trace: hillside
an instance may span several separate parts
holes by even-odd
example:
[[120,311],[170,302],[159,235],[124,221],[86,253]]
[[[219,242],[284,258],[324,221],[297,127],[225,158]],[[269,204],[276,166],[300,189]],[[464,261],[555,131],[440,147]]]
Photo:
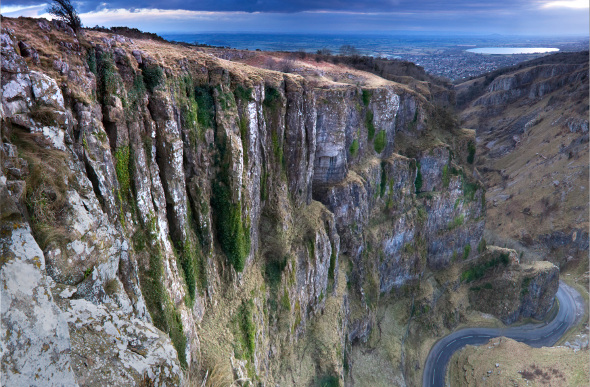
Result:
[[[551,264],[520,265],[516,251],[487,248],[482,238],[486,220],[486,198],[476,165],[475,130],[463,129],[438,97],[452,91],[400,73],[398,82],[350,66],[320,61],[299,63],[300,71],[286,72],[219,58],[206,49],[88,30],[76,35],[66,24],[39,19],[3,19],[0,38],[2,59],[2,116],[0,156],[0,221],[2,308],[2,378],[7,385],[254,385],[419,385],[421,367],[432,343],[462,323],[496,324],[545,315],[557,288],[557,269]],[[514,307],[506,314],[499,299],[485,290],[479,299],[473,285],[505,274],[519,292],[506,295]]]
[[483,345],[478,347],[469,346],[456,354],[450,363],[449,378],[451,385],[472,386],[499,385],[517,385],[524,383],[528,386],[580,386],[586,384],[590,375],[590,367],[588,361],[588,348],[574,350],[566,347],[552,347],[532,348],[526,345],[507,338],[496,338]]
[[576,53],[562,53],[523,63],[456,86],[457,98],[465,107],[459,112],[465,127],[477,128],[477,165],[487,189],[487,211],[488,217],[486,238],[490,242],[515,248],[522,253],[525,260],[547,259],[565,268],[570,267],[581,268],[573,273],[587,288],[588,227],[588,52]]

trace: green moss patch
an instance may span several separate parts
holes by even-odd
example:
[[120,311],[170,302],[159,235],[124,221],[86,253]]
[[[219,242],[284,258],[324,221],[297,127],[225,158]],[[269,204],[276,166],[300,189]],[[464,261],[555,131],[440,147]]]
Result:
[[234,322],[237,326],[237,330],[236,335],[237,341],[235,349],[235,354],[237,358],[252,360],[254,356],[255,348],[256,330],[256,326],[254,322],[254,312],[255,306],[253,300],[251,299],[247,301],[244,301],[239,308],[235,317]]
[[349,148],[349,151],[351,155],[353,158],[357,156],[359,148],[359,143],[357,139],[354,139],[351,144]]
[[240,100],[246,102],[253,100],[252,95],[253,88],[246,88],[241,85],[239,85],[235,88],[234,93],[236,100]]
[[369,104],[371,99],[372,93],[370,90],[362,90],[362,100],[365,107],[367,107]]
[[218,166],[218,174],[212,185],[212,196],[211,201],[215,216],[215,221],[218,240],[231,265],[239,272],[243,271],[246,259],[250,251],[250,232],[249,225],[245,224],[242,218],[242,206],[241,202],[234,203],[232,199],[232,188],[230,179],[229,160],[230,155],[225,144],[225,139],[218,139],[218,153],[216,157],[216,162]]
[[164,81],[164,74],[162,68],[157,65],[153,64],[145,66],[142,70],[143,76],[146,88],[151,92]]
[[121,195],[124,197],[128,197],[130,194],[131,179],[130,168],[130,155],[129,146],[124,146],[116,149],[114,153],[115,162],[115,166],[117,177],[119,184]]
[[377,134],[374,141],[374,148],[377,153],[381,153],[385,148],[386,144],[386,132],[382,130],[377,133]]
[[374,117],[373,112],[367,109],[366,112],[365,119],[365,123],[367,128],[368,138],[369,141],[372,141],[375,135],[375,129],[376,131],[373,121]]
[[416,162],[416,176],[414,184],[415,186],[415,191],[417,194],[421,192],[422,187],[423,183],[423,180],[421,172],[421,167],[419,162]]
[[140,274],[140,281],[143,294],[149,311],[155,326],[169,335],[177,351],[180,362],[183,367],[187,366],[185,351],[187,341],[183,331],[183,327],[179,312],[175,308],[169,297],[164,285],[163,274],[162,256],[157,247],[149,252],[149,266],[147,270],[143,270]]
[[215,118],[215,106],[213,98],[210,87],[206,86],[201,87],[197,86],[194,90],[194,97],[198,107],[197,119],[198,123],[201,128],[211,128],[214,126]]

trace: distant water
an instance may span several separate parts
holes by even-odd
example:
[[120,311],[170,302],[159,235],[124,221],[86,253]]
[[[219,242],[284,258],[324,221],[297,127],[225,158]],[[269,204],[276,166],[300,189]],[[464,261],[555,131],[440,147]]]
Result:
[[[326,48],[336,55],[342,45],[351,45],[359,50],[360,54],[394,58],[401,53],[406,53],[417,47],[444,49],[465,44],[465,37],[444,35],[421,35],[401,34],[397,35],[357,34],[323,34],[265,33],[200,33],[196,34],[161,34],[164,38],[170,40],[240,49],[271,51],[302,51],[314,53],[318,50]],[[476,39],[476,43],[482,44],[499,43],[496,39]]]
[[556,52],[560,50],[557,48],[552,48],[536,47],[532,48],[522,47],[486,47],[482,48],[476,48],[465,50],[472,53],[487,54],[532,54],[545,53]]

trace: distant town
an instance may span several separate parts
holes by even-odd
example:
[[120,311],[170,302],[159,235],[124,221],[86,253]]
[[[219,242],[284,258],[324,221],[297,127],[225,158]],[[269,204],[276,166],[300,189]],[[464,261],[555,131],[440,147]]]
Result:
[[[312,34],[222,33],[202,33],[198,34],[162,34],[165,39],[195,44],[251,50],[274,51],[291,51],[340,55],[354,54],[405,60],[418,64],[431,74],[447,78],[454,81],[473,77],[496,69],[539,57],[547,54],[527,54],[491,55],[468,52],[468,49],[482,47],[547,47],[556,48],[562,51],[577,51],[588,50],[589,37],[546,37],[548,38],[497,35],[475,36],[391,35],[322,35]],[[347,48],[343,54],[342,47]]]

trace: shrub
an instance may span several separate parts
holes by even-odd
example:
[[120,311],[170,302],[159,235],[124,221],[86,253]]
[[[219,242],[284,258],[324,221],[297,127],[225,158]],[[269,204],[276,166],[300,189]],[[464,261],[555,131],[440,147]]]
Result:
[[143,294],[149,311],[155,326],[169,335],[175,348],[176,348],[180,362],[183,367],[187,366],[185,351],[186,347],[186,338],[183,332],[183,327],[180,315],[170,300],[166,289],[164,285],[163,276],[162,255],[156,247],[155,251],[150,251],[149,256],[149,265],[147,270],[142,270],[140,274],[140,281]]
[[372,92],[368,90],[362,90],[362,99],[364,106],[368,106],[369,105],[372,94]]
[[473,164],[476,151],[476,147],[474,143],[471,140],[468,144],[468,152],[467,161],[469,164]]
[[480,188],[478,183],[477,182],[473,182],[473,183],[467,181],[467,180],[464,176],[463,179],[463,193],[465,198],[468,202],[474,200],[476,191]]
[[359,147],[359,143],[357,139],[354,139],[351,144],[349,148],[350,153],[353,158],[358,154]]
[[120,191],[123,198],[127,199],[130,193],[130,163],[129,146],[124,146],[116,149],[114,155],[116,162],[115,166],[117,177],[119,184]]
[[323,377],[318,380],[317,385],[319,387],[337,387],[341,384],[339,384],[339,380],[336,376],[332,375],[324,375]]
[[96,53],[94,48],[90,48],[87,52],[86,59],[86,61],[89,67],[89,70],[96,76],[98,75],[97,68]]
[[228,158],[232,156],[228,154],[224,140],[218,141],[218,153],[216,156],[216,163],[218,167],[217,177],[212,185],[212,189],[213,193],[211,201],[216,217],[216,225],[217,235],[223,250],[232,266],[239,272],[243,271],[245,265],[245,261],[250,251],[250,231],[248,226],[244,225],[242,218],[242,209],[241,202],[234,203],[232,200],[231,183],[229,173],[229,163]]
[[468,258],[471,251],[471,247],[468,243],[464,248],[463,256],[463,260],[466,260]]
[[265,99],[264,97],[263,103],[265,106],[274,110],[277,106],[278,102],[280,102],[280,92],[275,88],[271,86],[267,86],[266,88],[265,86]]
[[483,237],[478,244],[478,248],[477,250],[480,254],[484,252],[487,248],[486,240]]
[[249,161],[248,157],[248,148],[249,144],[248,137],[249,132],[247,131],[249,130],[248,123],[248,118],[244,116],[244,117],[240,118],[238,123],[240,131],[240,135],[242,143],[243,153],[243,158],[244,166],[247,166]]
[[254,310],[254,303],[252,299],[251,299],[246,302],[243,302],[238,312],[238,322],[242,337],[242,343],[246,352],[245,354],[247,359],[253,359],[255,349],[256,327],[254,323],[254,318],[253,314]]
[[336,260],[336,251],[335,247],[333,243],[331,243],[331,249],[330,262],[328,272],[328,278],[331,283],[333,283],[335,276],[336,266],[335,268]]
[[252,97],[252,93],[253,89],[251,88],[246,88],[241,85],[238,85],[234,91],[235,98],[239,100],[245,101],[247,102],[253,99]]
[[284,257],[272,259],[266,263],[265,268],[265,278],[269,284],[272,289],[276,289],[281,280],[283,271],[286,267],[287,263],[287,256]]
[[271,139],[273,147],[274,154],[276,158],[277,162],[279,162],[283,167],[285,166],[285,162],[282,143],[279,141],[279,137],[275,131],[273,131],[271,137]]
[[445,189],[449,187],[450,181],[450,174],[448,165],[444,165],[442,173],[442,182],[443,186]]
[[104,52],[99,56],[98,69],[99,78],[97,81],[99,85],[98,89],[102,97],[104,104],[107,100],[105,99],[110,95],[117,94],[121,81],[113,61],[111,54]]
[[367,128],[369,141],[373,140],[375,133],[375,127],[373,123],[373,120],[374,116],[372,111],[368,110],[366,112],[365,121]]
[[128,106],[129,110],[128,113],[133,114],[139,111],[140,106],[139,104],[140,100],[145,94],[147,90],[145,84],[142,74],[138,73],[135,77],[131,88],[128,92],[127,95],[129,102]]
[[374,144],[374,148],[377,153],[381,153],[385,148],[386,142],[386,132],[382,130],[378,132],[375,138]]
[[386,167],[385,169],[386,164],[385,162],[381,162],[381,173],[380,188],[380,192],[379,190],[380,197],[383,197],[385,192],[386,186]]
[[463,225],[464,221],[464,215],[462,214],[457,216],[448,224],[447,228],[448,230],[452,230]]
[[496,257],[491,259],[486,262],[474,265],[468,269],[464,271],[461,275],[461,281],[468,282],[472,282],[481,278],[485,275],[488,269],[496,267],[500,265],[507,266],[509,263],[509,254],[503,253]]
[[164,78],[164,74],[160,66],[152,64],[153,65],[148,65],[144,67],[142,71],[145,84],[148,90],[151,92],[161,83],[162,83]]
[[415,191],[417,194],[420,193],[422,188],[423,182],[421,171],[420,163],[418,162],[416,162],[416,176],[414,184],[415,186]]
[[210,87],[200,87],[196,86],[194,91],[194,95],[198,106],[197,120],[201,128],[208,128],[213,127],[215,115],[215,107]]

